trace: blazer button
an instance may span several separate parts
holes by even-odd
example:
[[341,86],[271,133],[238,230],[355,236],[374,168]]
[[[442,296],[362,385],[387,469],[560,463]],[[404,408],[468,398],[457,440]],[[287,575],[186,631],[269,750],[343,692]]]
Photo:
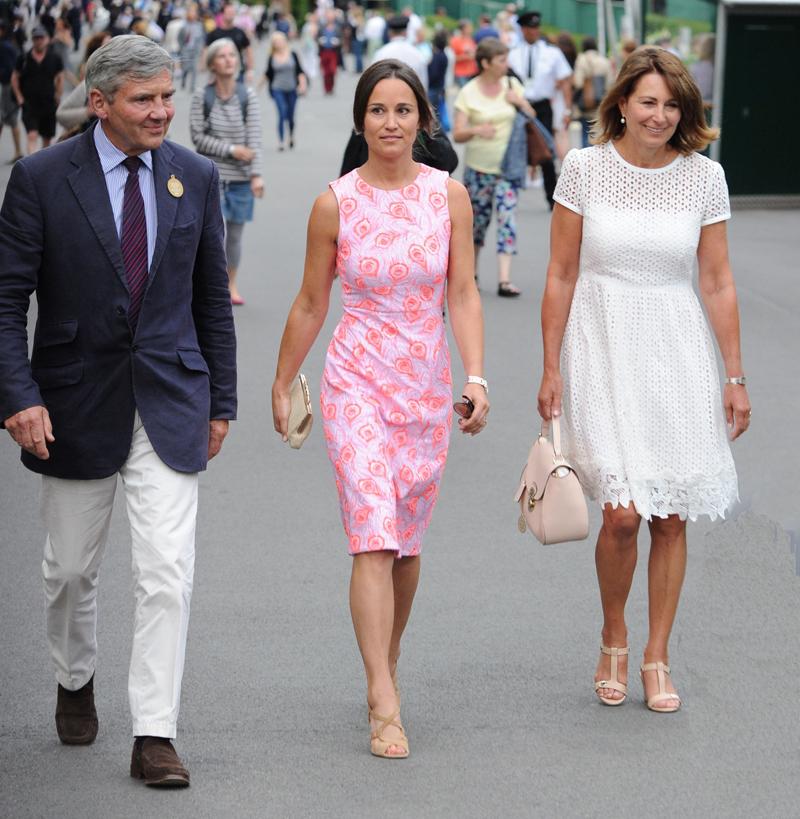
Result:
[[116,311],[117,316],[121,317],[125,315],[125,311],[123,307],[121,306],[117,306]]
[[139,347],[137,346],[139,345],[133,345],[132,348],[131,347],[133,353],[139,352],[138,351]]

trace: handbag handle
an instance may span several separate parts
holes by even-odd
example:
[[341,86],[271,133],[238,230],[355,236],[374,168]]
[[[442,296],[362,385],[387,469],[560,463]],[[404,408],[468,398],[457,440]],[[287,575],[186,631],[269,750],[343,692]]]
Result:
[[561,444],[560,421],[558,417],[553,417],[551,421],[543,420],[541,426],[540,437],[548,437],[552,430],[552,436],[554,448],[555,456],[558,460],[563,460]]
[[[514,106],[518,114],[523,116],[526,121],[531,123],[535,122],[535,119],[530,117],[528,113],[518,106]],[[511,78],[507,75],[504,77],[505,81],[505,87],[506,91],[512,90],[511,87]]]

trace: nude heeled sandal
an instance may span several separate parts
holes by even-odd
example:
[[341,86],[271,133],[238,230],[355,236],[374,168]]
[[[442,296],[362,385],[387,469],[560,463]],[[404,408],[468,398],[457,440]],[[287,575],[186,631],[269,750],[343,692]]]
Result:
[[[610,679],[597,681],[595,683],[595,692],[599,700],[604,704],[610,706],[615,706],[620,705],[627,699],[627,685],[619,681],[618,676],[618,657],[628,655],[630,650],[629,647],[608,647],[601,644],[601,652],[611,657]],[[602,696],[599,691],[604,688],[618,691],[623,695],[619,698],[611,698]]]
[[[399,719],[400,711],[396,711],[389,717],[382,716],[371,710],[370,715],[370,725],[373,719],[381,724],[377,729],[371,731],[370,742],[371,753],[376,756],[389,759],[401,759],[409,757],[409,743]],[[382,733],[389,725],[398,728],[402,737],[388,741],[383,738]],[[403,748],[403,753],[388,753],[390,747]]]
[[658,692],[646,700],[646,704],[649,710],[661,713],[673,713],[679,710],[681,706],[681,700],[677,693],[671,693],[666,691],[666,674],[670,674],[670,667],[659,660],[658,662],[645,663],[640,666],[640,676],[644,688],[644,673],[647,671],[657,671]]

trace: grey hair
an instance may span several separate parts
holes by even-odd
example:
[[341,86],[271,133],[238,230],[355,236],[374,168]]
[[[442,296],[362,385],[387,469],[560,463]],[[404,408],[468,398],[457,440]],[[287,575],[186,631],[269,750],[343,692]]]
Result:
[[174,61],[167,51],[148,38],[140,35],[122,35],[114,37],[91,55],[87,63],[85,79],[87,91],[95,89],[101,92],[110,101],[122,85],[131,80],[150,80],[166,71],[172,76],[174,69]]
[[206,53],[206,66],[207,70],[212,71],[213,63],[218,53],[223,47],[228,46],[232,47],[234,53],[237,61],[237,71],[241,70],[241,62],[238,50],[234,41],[229,38],[220,38],[211,43],[207,48]]

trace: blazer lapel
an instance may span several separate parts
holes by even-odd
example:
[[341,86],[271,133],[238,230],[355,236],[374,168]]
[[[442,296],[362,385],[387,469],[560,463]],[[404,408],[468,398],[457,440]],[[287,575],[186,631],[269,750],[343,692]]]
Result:
[[104,175],[93,141],[93,129],[88,129],[77,142],[71,160],[76,167],[68,176],[69,183],[88,221],[121,281],[127,289],[127,279],[123,263],[118,235]]
[[159,149],[152,152],[154,179],[157,208],[157,220],[158,224],[156,242],[149,275],[151,281],[157,272],[169,239],[177,214],[179,198],[169,193],[167,186],[168,178],[173,175],[179,180],[181,179],[182,166],[175,161],[174,153],[168,142],[164,142]]

